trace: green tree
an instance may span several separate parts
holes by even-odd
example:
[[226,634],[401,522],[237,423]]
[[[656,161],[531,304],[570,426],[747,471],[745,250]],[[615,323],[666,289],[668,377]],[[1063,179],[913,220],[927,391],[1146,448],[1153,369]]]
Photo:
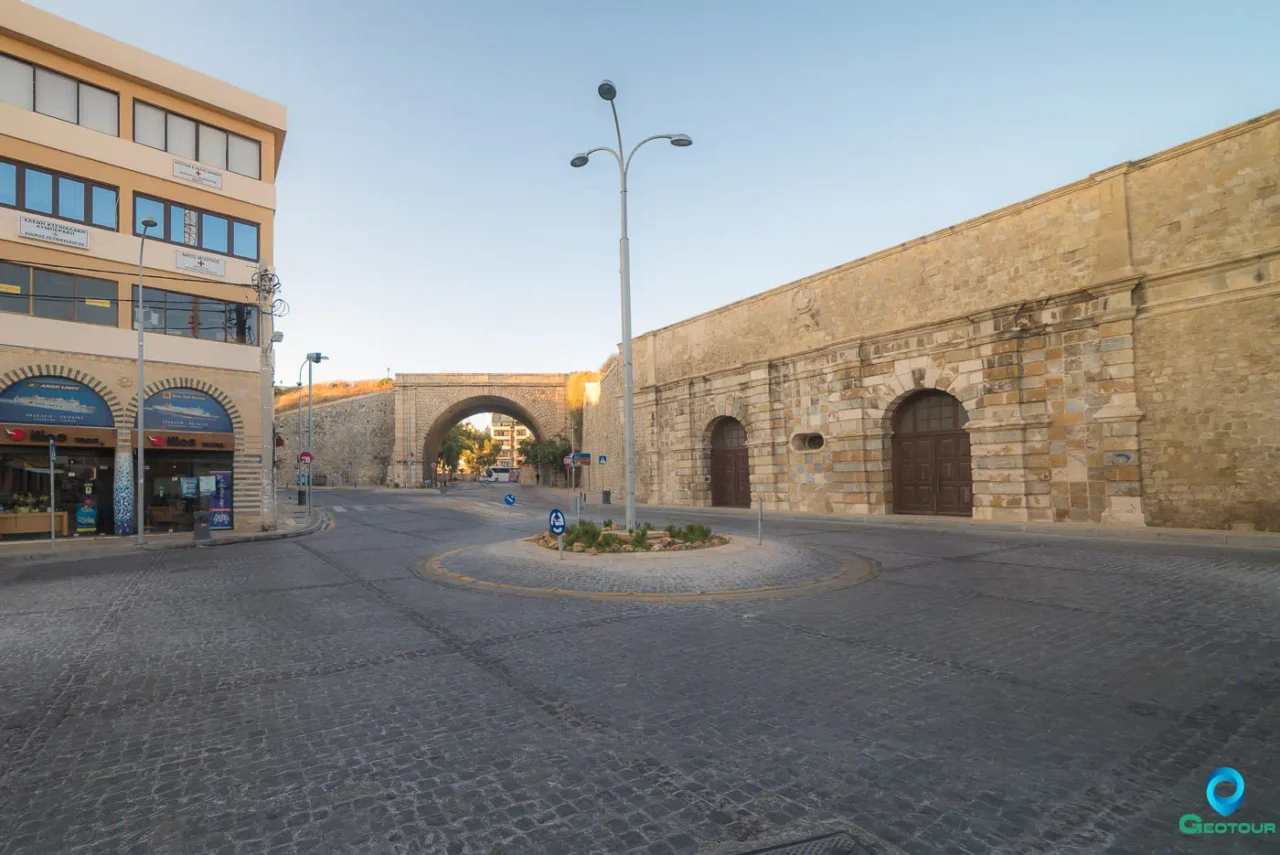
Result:
[[501,444],[493,438],[490,430],[486,429],[483,434],[476,433],[471,445],[465,456],[466,462],[470,472],[479,473],[486,467],[494,465],[497,461],[501,453]]
[[464,422],[452,427],[442,442],[440,451],[437,457],[437,461],[442,468],[452,473],[456,473],[465,453],[473,449],[480,435],[471,425]]
[[563,467],[563,458],[572,452],[572,444],[568,438],[562,435],[558,435],[549,439],[543,440],[526,439],[521,441],[519,449],[525,465],[535,466],[542,470],[545,478],[547,473],[547,468],[557,470]]

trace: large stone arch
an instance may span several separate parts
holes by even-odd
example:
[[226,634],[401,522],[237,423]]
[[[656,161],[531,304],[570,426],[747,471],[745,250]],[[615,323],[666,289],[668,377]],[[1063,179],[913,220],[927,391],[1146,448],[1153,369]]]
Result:
[[117,429],[124,424],[125,410],[120,400],[108,386],[94,376],[82,371],[55,364],[27,365],[26,366],[0,374],[0,391],[21,380],[41,376],[57,376],[82,383],[103,398],[109,408]]
[[563,374],[399,374],[395,380],[395,445],[388,480],[395,484],[407,485],[420,483],[437,456],[441,442],[451,427],[467,417],[485,412],[496,412],[511,416],[526,426],[540,439],[562,434],[569,435],[566,387],[568,376]]
[[421,451],[421,459],[428,468],[438,455],[444,439],[453,426],[466,419],[482,413],[498,413],[512,417],[527,427],[537,440],[543,440],[550,435],[538,419],[526,407],[511,399],[495,395],[476,395],[451,404],[440,413],[423,437]]

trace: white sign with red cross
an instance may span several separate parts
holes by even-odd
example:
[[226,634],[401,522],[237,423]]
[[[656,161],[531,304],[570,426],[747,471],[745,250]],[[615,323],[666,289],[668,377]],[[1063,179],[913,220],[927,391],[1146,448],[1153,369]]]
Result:
[[176,267],[206,275],[226,278],[226,266],[225,259],[184,251],[176,251]]

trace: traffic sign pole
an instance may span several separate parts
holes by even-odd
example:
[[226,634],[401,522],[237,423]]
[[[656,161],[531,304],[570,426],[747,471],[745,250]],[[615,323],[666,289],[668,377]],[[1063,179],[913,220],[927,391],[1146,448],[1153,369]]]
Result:
[[55,538],[56,525],[55,502],[55,478],[56,446],[55,441],[51,439],[49,443],[50,503],[50,541],[51,551],[56,551]]
[[559,553],[559,560],[563,560],[563,534],[565,530],[566,521],[563,513],[557,508],[553,508],[548,517],[550,531],[557,537],[557,541]]

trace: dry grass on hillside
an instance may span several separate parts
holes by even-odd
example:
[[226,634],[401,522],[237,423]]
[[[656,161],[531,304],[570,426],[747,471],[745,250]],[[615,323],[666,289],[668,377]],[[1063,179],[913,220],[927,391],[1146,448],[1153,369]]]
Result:
[[[345,381],[335,381],[313,384],[313,403],[318,404],[344,398],[393,388],[393,381],[388,378],[373,380]],[[274,402],[275,412],[297,410],[300,394],[304,407],[307,400],[307,388],[304,384],[300,391],[294,388],[277,395]]]

